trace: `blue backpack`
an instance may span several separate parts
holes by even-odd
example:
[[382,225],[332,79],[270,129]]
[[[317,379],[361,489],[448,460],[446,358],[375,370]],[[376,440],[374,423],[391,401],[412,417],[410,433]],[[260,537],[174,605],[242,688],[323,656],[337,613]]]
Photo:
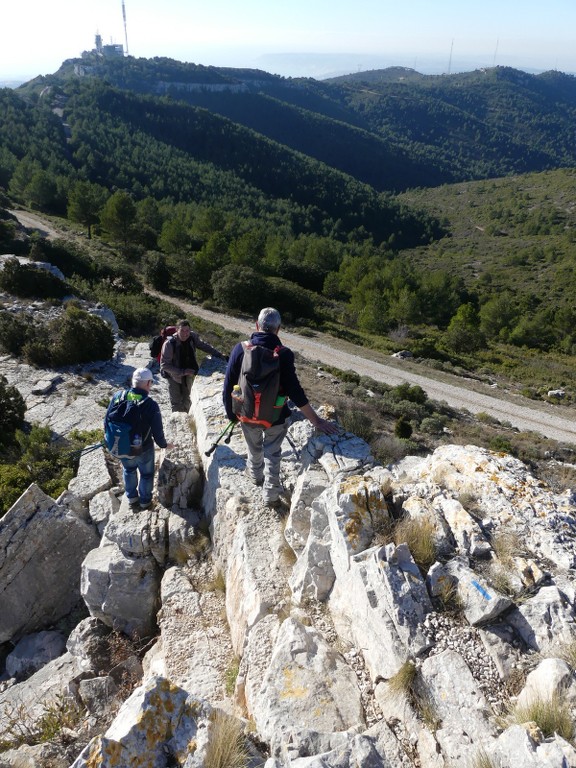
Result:
[[108,408],[104,421],[104,443],[110,454],[118,458],[129,458],[141,454],[143,442],[149,437],[150,427],[144,436],[141,409],[147,400],[140,396],[132,394],[127,390],[123,390],[116,393],[113,397]]

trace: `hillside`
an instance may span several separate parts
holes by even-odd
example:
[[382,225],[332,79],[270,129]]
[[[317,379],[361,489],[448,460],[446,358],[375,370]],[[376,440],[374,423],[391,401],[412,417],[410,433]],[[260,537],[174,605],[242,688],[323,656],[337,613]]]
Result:
[[[98,77],[121,89],[156,95],[165,94],[224,116],[286,146],[311,156],[381,190],[400,191],[408,188],[551,169],[576,164],[576,150],[571,136],[576,111],[576,78],[557,71],[533,75],[509,68],[499,67],[452,75],[426,76],[404,67],[353,74],[324,81],[277,77],[261,71],[199,66],[166,59],[128,59],[93,62],[78,61],[86,77]],[[73,61],[65,63],[55,75],[38,79],[19,90],[29,92],[73,79]]]
[[[250,217],[272,218],[299,232],[328,233],[336,228],[366,231],[379,243],[402,230],[406,244],[429,237],[435,223],[419,220],[417,214],[402,210],[392,199],[332,168],[215,114],[168,99],[142,96],[128,90],[120,90],[98,80],[67,81],[57,88],[44,90],[38,104],[22,101],[13,91],[1,91],[0,135],[3,159],[0,180],[8,178],[19,161],[37,162],[52,172],[70,177],[79,176],[101,185],[129,190],[137,197],[212,205]],[[30,168],[22,168],[22,176],[30,175]],[[57,119],[62,113],[65,126]]]
[[[511,378],[528,396],[546,399],[549,389],[565,389],[567,402],[574,402],[572,354],[576,346],[572,269],[574,180],[570,169],[572,145],[564,140],[575,109],[574,79],[555,72],[537,76],[500,68],[447,77],[426,77],[405,69],[360,74],[327,82],[285,79],[257,71],[196,66],[164,59],[144,60],[128,58],[116,61],[69,60],[56,74],[34,80],[16,92],[0,91],[0,185],[6,190],[5,207],[20,205],[62,217],[84,229],[88,240],[71,253],[40,241],[34,246],[46,260],[60,260],[79,279],[78,290],[124,313],[126,332],[137,334],[143,330],[137,313],[124,307],[142,298],[142,287],[253,315],[264,295],[289,321],[389,352],[404,347],[425,364],[474,376]],[[396,196],[379,190],[388,185],[398,188],[397,174],[426,183]],[[0,237],[7,250],[16,249],[9,222],[0,224]],[[529,166],[555,168],[525,176],[510,170]],[[440,179],[461,177],[467,181],[441,186]],[[499,178],[479,182],[474,176],[500,174]]]

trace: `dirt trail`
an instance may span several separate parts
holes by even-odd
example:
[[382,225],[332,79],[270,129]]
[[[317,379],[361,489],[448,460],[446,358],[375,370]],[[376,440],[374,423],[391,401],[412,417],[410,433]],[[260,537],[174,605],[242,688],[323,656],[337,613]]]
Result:
[[[411,361],[392,359],[384,355],[329,336],[317,333],[313,339],[282,330],[282,341],[312,363],[330,365],[342,370],[351,370],[380,382],[393,386],[406,382],[421,386],[432,400],[444,402],[457,409],[464,409],[474,413],[484,412],[503,422],[508,422],[518,429],[532,431],[561,442],[576,444],[576,416],[574,410],[541,402],[537,403],[524,398],[501,391],[496,394],[493,388],[480,382],[467,380],[445,373],[424,368]],[[184,301],[149,290],[149,293],[177,305],[187,313],[204,319],[229,330],[248,336],[254,328],[253,322],[214,312]],[[38,230],[42,236],[52,238],[61,235],[47,221],[31,213],[16,210],[10,211],[25,227]]]
[[[545,403],[536,403],[520,396],[503,393],[496,394],[491,386],[475,381],[467,381],[443,372],[437,372],[419,368],[414,362],[403,360],[391,360],[382,355],[347,342],[320,334],[310,338],[282,330],[281,337],[283,342],[310,361],[333,366],[342,370],[351,370],[380,382],[393,386],[406,382],[421,386],[432,400],[444,402],[457,409],[464,409],[474,413],[486,413],[521,430],[533,431],[551,439],[576,444],[576,419],[573,410]],[[248,336],[254,329],[253,322],[214,312],[182,300],[167,296],[154,291],[147,291],[151,294],[175,304],[190,315],[204,319],[229,330]]]
[[41,236],[50,239],[59,237],[60,233],[56,230],[45,220],[35,215],[25,211],[17,210],[9,210],[8,212],[16,217],[22,226],[23,226],[27,229],[37,230]]

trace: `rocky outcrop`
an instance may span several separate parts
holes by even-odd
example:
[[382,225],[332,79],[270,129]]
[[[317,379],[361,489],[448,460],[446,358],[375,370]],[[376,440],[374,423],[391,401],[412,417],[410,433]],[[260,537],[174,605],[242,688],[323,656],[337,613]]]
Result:
[[4,516],[0,523],[0,642],[16,639],[49,626],[70,612],[80,599],[80,567],[84,558],[98,543],[98,536],[87,515],[79,517],[73,509],[56,503],[33,484]]
[[[57,527],[60,514],[90,531],[92,545],[75,567],[82,597],[91,614],[68,639],[67,652],[20,683],[13,679],[0,696],[0,720],[22,694],[39,707],[43,697],[62,691],[87,708],[92,730],[121,694],[125,672],[142,680],[111,721],[75,755],[74,766],[202,766],[217,732],[217,714],[226,711],[243,730],[251,766],[445,768],[452,765],[576,766],[576,752],[565,731],[545,730],[508,710],[527,713],[533,701],[560,702],[574,721],[576,695],[568,651],[576,640],[574,569],[576,549],[574,496],[557,494],[532,477],[526,466],[515,458],[470,446],[444,445],[426,457],[410,457],[386,468],[376,465],[367,444],[352,434],[317,436],[307,421],[294,420],[283,453],[282,476],[292,502],[286,515],[264,508],[258,490],[245,475],[245,449],[240,433],[207,452],[226,423],[220,401],[223,370],[219,362],[207,360],[195,382],[193,396],[194,438],[183,414],[165,415],[167,431],[179,450],[159,457],[159,481],[154,509],[138,515],[130,514],[102,455],[85,460],[66,494],[50,506],[67,511],[49,516],[47,527]],[[141,639],[152,635],[142,668],[134,655],[114,669],[106,640],[118,630]],[[435,544],[436,562],[423,571],[414,544],[392,535],[400,517],[410,521]],[[129,359],[135,365],[147,361],[142,344]],[[4,638],[13,641],[25,630],[6,628]],[[50,614],[36,630],[49,628]],[[115,370],[129,369],[124,359]]]

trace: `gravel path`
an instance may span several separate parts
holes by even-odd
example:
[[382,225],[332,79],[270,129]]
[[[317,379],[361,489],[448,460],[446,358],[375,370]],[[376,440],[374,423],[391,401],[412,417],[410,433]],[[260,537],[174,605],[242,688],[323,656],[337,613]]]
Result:
[[[309,338],[282,330],[281,334],[282,342],[309,360],[332,366],[341,370],[351,370],[380,382],[393,386],[406,382],[421,386],[433,400],[446,402],[451,407],[476,413],[486,413],[523,431],[532,431],[559,442],[576,444],[576,418],[573,410],[541,402],[537,403],[520,396],[501,393],[495,394],[492,387],[477,381],[470,381],[445,373],[420,368],[415,362],[385,358],[377,353],[322,334]],[[254,329],[253,322],[210,311],[193,304],[154,292],[148,292],[177,305],[188,314],[204,319],[229,330],[248,336]]]
[[[342,370],[352,370],[357,373],[392,386],[406,382],[421,386],[433,400],[446,402],[451,407],[476,413],[482,412],[522,430],[532,431],[559,442],[576,444],[576,416],[574,410],[541,402],[537,403],[527,399],[501,391],[497,395],[492,387],[476,381],[470,381],[442,372],[425,369],[410,361],[387,358],[383,355],[323,334],[316,334],[313,339],[282,330],[282,338],[285,344],[311,361],[332,366]],[[254,323],[204,309],[193,304],[149,290],[150,294],[155,295],[181,307],[185,312],[204,319],[232,331],[247,335],[254,329]],[[27,212],[13,210],[14,214],[25,227],[38,229],[43,236],[54,237],[59,235],[50,224],[40,217]]]

